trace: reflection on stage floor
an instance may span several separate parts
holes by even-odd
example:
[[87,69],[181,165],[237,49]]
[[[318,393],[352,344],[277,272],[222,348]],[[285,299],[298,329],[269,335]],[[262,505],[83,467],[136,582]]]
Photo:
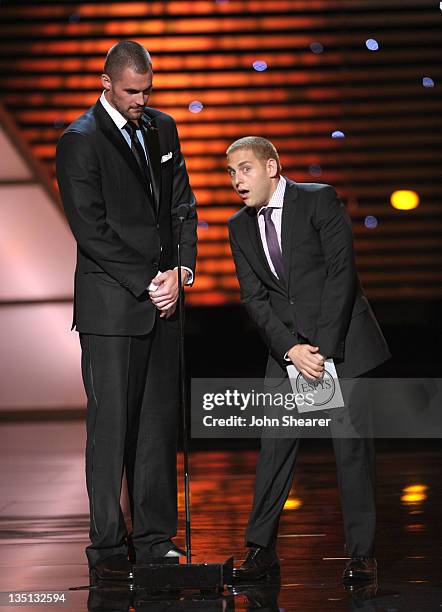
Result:
[[[3,606],[9,593],[65,593],[66,603],[6,605],[5,610],[93,610],[97,611],[162,610],[322,610],[434,611],[442,609],[441,528],[442,489],[440,475],[442,453],[433,442],[430,449],[421,444],[412,450],[404,446],[389,451],[384,440],[377,459],[378,483],[378,583],[358,585],[350,589],[343,586],[340,577],[346,560],[333,454],[331,444],[304,441],[292,490],[281,521],[278,548],[282,566],[281,581],[234,586],[221,594],[181,593],[154,595],[141,589],[131,590],[124,585],[99,585],[90,589],[84,549],[87,543],[88,507],[84,481],[84,425],[77,421],[62,422],[0,423],[0,478],[0,588]],[[235,450],[197,451],[191,457],[191,488],[193,560],[219,562],[234,554],[236,564],[244,558],[243,535],[251,502],[256,451]],[[180,530],[176,539],[178,544],[183,545],[183,498],[180,492]]]

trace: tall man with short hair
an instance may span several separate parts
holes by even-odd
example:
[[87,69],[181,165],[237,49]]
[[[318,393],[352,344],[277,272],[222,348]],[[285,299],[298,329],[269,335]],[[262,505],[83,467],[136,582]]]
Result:
[[[390,354],[384,338],[361,287],[355,267],[351,223],[344,206],[331,186],[323,184],[297,183],[282,176],[278,153],[272,143],[262,137],[245,137],[234,142],[227,150],[227,161],[233,189],[246,205],[229,220],[230,240],[243,303],[269,348],[266,378],[280,379],[286,376],[286,364],[293,363],[306,378],[321,379],[326,358],[333,358],[339,377],[360,377],[388,359]],[[275,549],[279,519],[290,490],[299,446],[299,438],[283,439],[264,437],[262,441],[256,474],[254,501],[245,540],[250,550],[243,564],[233,572],[237,579],[257,579],[279,570],[279,562]],[[347,550],[351,558],[344,572],[344,579],[372,579],[377,571],[374,553],[375,518],[374,479],[374,454],[372,440],[333,437],[341,497]]]
[[132,521],[132,541],[136,562],[142,562],[153,556],[176,556],[182,553],[172,541],[177,526],[176,455],[178,403],[179,324],[175,311],[178,294],[176,247],[179,222],[177,210],[181,204],[190,205],[190,214],[182,226],[181,250],[184,283],[192,284],[196,255],[196,221],[195,200],[191,190],[174,120],[168,115],[147,106],[152,88],[152,65],[149,53],[138,42],[124,41],[112,46],[107,55],[101,81],[104,90],[97,103],[68,127],[58,143],[56,160],[58,181],[65,212],[77,243],[77,263],[75,275],[74,324],[79,333],[82,350],[82,373],[88,400],[87,411],[86,479],[90,505],[90,544],[86,550],[91,574],[100,579],[131,579],[132,574],[128,556],[128,536],[119,500],[124,469],[126,474]]

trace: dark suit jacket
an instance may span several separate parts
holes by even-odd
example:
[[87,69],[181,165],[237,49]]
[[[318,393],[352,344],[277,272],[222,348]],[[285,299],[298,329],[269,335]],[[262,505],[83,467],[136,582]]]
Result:
[[[109,335],[141,335],[150,332],[155,320],[155,308],[150,300],[146,289],[159,270],[172,269],[176,264],[176,249],[177,207],[183,203],[192,204],[191,213],[183,225],[181,248],[182,265],[194,270],[196,255],[196,219],[195,200],[191,190],[174,120],[164,113],[148,108],[142,118],[145,143],[148,149],[152,180],[152,193],[125,139],[99,101],[70,125],[62,135],[57,147],[56,162],[57,178],[66,215],[77,242],[77,264],[75,276],[74,324],[79,332]],[[170,154],[170,158],[161,164],[161,158]]]
[[320,353],[335,360],[338,374],[345,377],[357,376],[374,368],[390,357],[388,347],[362,288],[355,267],[351,223],[344,206],[331,186],[322,184],[302,184],[287,180],[282,217],[282,253],[287,283],[280,282],[271,272],[263,250],[255,210],[245,206],[229,220],[230,240],[243,302],[270,350],[266,376],[276,379],[286,375],[284,355],[295,344],[306,341],[319,347]]

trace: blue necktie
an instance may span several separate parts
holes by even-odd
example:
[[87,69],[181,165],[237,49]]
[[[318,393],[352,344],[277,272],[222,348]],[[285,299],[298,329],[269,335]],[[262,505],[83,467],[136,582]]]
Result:
[[283,263],[282,255],[278,240],[276,229],[271,217],[274,208],[266,206],[262,211],[265,223],[265,233],[269,255],[279,280],[284,281],[285,277]]

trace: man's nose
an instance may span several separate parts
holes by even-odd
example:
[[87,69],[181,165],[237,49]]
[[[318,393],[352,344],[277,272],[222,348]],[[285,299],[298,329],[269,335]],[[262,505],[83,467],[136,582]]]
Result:
[[145,105],[145,97],[142,91],[141,93],[137,94],[135,100],[138,105],[143,106]]

